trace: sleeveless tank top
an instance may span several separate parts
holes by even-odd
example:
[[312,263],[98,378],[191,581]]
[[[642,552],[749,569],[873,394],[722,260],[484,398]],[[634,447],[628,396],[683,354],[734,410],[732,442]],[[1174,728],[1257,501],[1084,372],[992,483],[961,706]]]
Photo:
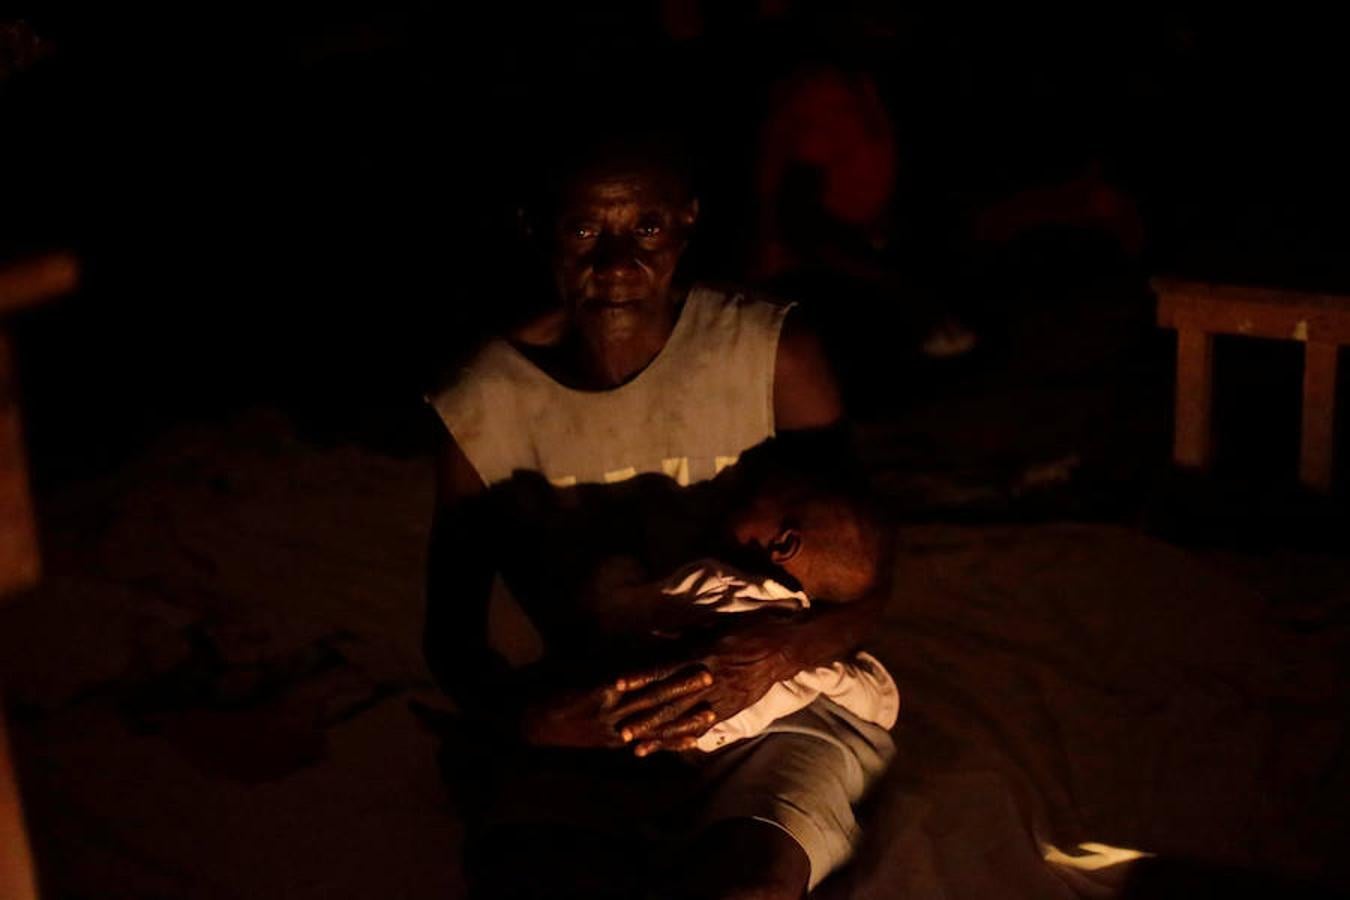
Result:
[[773,382],[778,340],[788,305],[700,286],[691,290],[665,347],[643,371],[623,386],[601,391],[576,390],[560,384],[504,340],[490,341],[450,387],[429,399],[465,455],[489,488],[520,471],[540,473],[555,486],[617,482],[645,473],[665,474],[682,486],[712,478],[744,451],[774,435]]

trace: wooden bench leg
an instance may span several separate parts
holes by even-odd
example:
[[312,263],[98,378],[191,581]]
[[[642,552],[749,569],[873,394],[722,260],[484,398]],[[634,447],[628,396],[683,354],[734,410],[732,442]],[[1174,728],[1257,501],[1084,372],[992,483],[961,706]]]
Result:
[[1210,464],[1212,445],[1211,413],[1212,403],[1213,335],[1193,328],[1180,328],[1177,333],[1177,363],[1175,407],[1174,460],[1180,467],[1205,468]]
[[1334,464],[1333,449],[1338,345],[1333,343],[1311,342],[1305,344],[1305,367],[1303,385],[1301,446],[1300,451],[1300,480],[1306,486],[1316,491],[1327,492],[1331,490]]

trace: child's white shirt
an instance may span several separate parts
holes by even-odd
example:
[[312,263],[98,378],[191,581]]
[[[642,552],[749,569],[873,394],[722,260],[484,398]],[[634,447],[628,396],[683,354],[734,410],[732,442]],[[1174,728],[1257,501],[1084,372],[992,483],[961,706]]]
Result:
[[[893,678],[874,656],[860,651],[846,661],[802,671],[790,680],[777,683],[760,700],[731,718],[718,723],[698,739],[697,748],[707,752],[762,733],[770,723],[803,708],[823,695],[854,715],[888,729],[893,726],[898,716],[899,694]],[[715,559],[703,559],[683,567],[661,584],[660,592],[674,599],[709,607],[721,613],[745,613],[773,607],[795,610],[810,608],[810,599],[804,592],[792,589],[771,577],[751,575]]]

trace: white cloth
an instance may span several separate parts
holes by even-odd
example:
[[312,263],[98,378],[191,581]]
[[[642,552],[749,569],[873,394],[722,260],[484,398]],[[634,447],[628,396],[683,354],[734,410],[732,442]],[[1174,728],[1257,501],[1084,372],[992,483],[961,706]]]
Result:
[[[892,677],[876,658],[865,652],[856,652],[850,659],[800,672],[792,679],[775,684],[760,700],[731,718],[718,723],[697,740],[698,749],[708,752],[761,733],[773,722],[804,708],[822,695],[859,718],[889,730],[896,722],[899,706],[899,691]],[[709,607],[720,613],[743,613],[777,607],[795,610],[810,608],[810,598],[802,591],[792,589],[772,578],[748,574],[716,559],[701,559],[682,568],[663,582],[660,593],[677,600]]]

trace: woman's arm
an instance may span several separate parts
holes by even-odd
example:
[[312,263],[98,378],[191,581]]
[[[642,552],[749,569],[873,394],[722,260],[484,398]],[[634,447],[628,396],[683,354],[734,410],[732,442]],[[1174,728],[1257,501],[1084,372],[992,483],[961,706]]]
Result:
[[428,555],[423,648],[427,664],[438,686],[453,698],[466,713],[505,724],[517,702],[511,695],[512,673],[506,662],[489,646],[487,632],[488,611],[492,583],[497,570],[491,530],[487,526],[487,498],[482,481],[458,445],[448,436],[437,457],[437,497]]
[[428,561],[427,600],[423,642],[426,661],[438,685],[456,700],[464,711],[503,737],[539,745],[581,747],[618,747],[633,739],[624,735],[627,721],[661,707],[669,716],[689,710],[702,696],[711,680],[707,672],[697,667],[660,667],[647,672],[620,676],[596,685],[573,685],[559,672],[541,663],[519,670],[513,669],[489,646],[487,634],[488,603],[499,556],[495,542],[501,539],[490,525],[487,494],[476,471],[453,440],[448,438],[438,458],[437,506]]
[[844,419],[844,411],[838,383],[819,338],[794,310],[788,314],[783,326],[776,353],[773,390],[775,429],[778,434],[841,427]]
[[[796,317],[790,313],[779,341],[774,378],[775,427],[782,438],[815,441],[818,466],[855,469],[859,467],[844,427],[844,412],[838,384],[819,338]],[[811,611],[786,623],[752,626],[748,639],[780,643],[781,672],[795,666],[789,677],[802,669],[829,664],[852,652],[877,623],[889,592],[890,568],[885,541],[877,550],[884,557],[877,562],[878,581],[868,593],[854,602],[843,604],[817,604]]]

